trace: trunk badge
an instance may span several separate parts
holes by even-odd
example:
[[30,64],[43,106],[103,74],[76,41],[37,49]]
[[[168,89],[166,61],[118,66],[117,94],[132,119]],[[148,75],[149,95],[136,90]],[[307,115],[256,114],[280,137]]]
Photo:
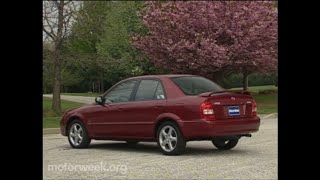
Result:
[[231,97],[231,101],[232,99],[234,102],[235,98],[236,97]]

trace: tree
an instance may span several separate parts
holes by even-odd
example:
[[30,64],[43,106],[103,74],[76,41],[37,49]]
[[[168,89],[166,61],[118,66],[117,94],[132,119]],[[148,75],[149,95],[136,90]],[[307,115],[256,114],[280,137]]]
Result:
[[43,44],[43,77],[42,75],[43,81],[43,92],[44,94],[51,93],[53,88],[52,89],[53,81],[53,64],[53,44],[52,44],[45,42]]
[[100,40],[96,47],[99,55],[104,59],[107,64],[106,72],[109,76],[113,76],[115,81],[125,78],[129,76],[140,75],[144,72],[143,66],[145,61],[142,61],[143,57],[141,55],[132,45],[130,41],[132,34],[137,33],[143,33],[144,29],[141,21],[137,15],[138,10],[142,8],[143,2],[126,1],[124,2],[114,2],[111,10],[107,13],[103,28],[103,32],[99,38]]
[[75,2],[60,0],[53,1],[43,1],[43,25],[44,39],[53,41],[54,46],[53,47],[53,93],[52,110],[58,114],[62,113],[61,112],[61,102],[60,98],[61,80],[61,59],[62,45],[68,34],[73,21],[74,15],[80,3]]
[[[81,11],[77,16],[76,21],[72,28],[72,32],[68,39],[68,53],[78,55],[78,61],[77,66],[82,72],[82,76],[88,79],[95,87],[100,86],[99,91],[103,93],[105,84],[111,85],[126,77],[134,75],[138,75],[152,71],[147,61],[142,57],[140,52],[135,49],[131,44],[130,39],[133,33],[143,33],[144,29],[141,19],[137,15],[137,11],[143,7],[144,3],[142,2],[131,2],[109,1],[105,2],[97,1],[85,1]],[[83,70],[85,66],[86,71],[82,71]]]
[[277,14],[273,2],[243,1],[222,1],[174,2],[147,2],[147,7],[141,14],[144,24],[149,32],[145,35],[135,35],[133,38],[134,45],[148,56],[156,67],[169,69],[173,73],[189,73],[202,75],[214,80],[221,84],[223,75],[232,72],[240,72],[246,76],[253,72],[267,72],[275,70],[277,65]]
[[109,1],[108,2],[98,1],[84,1],[81,10],[76,17],[76,21],[71,29],[71,33],[68,39],[66,48],[68,52],[68,54],[72,54],[78,58],[73,64],[78,71],[80,76],[84,78],[82,79],[87,82],[87,88],[94,92],[104,92],[104,73],[105,67],[97,53],[97,44],[100,40],[101,33],[103,33],[104,23],[106,18],[106,14],[109,12],[112,7],[113,2]]

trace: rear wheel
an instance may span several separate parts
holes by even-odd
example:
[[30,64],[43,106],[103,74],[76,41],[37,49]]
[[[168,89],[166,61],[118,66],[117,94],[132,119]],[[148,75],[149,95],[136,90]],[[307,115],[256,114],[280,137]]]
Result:
[[233,148],[237,145],[238,141],[238,139],[226,139],[218,138],[220,139],[216,139],[212,140],[213,145],[219,149],[224,150],[229,150]]
[[162,124],[161,124],[157,131],[157,141],[158,145],[162,151],[164,155],[178,155],[184,152],[186,144],[186,142],[183,137],[178,126],[174,123],[169,121]]
[[72,148],[87,148],[89,145],[91,141],[91,140],[88,136],[84,125],[83,125],[81,121],[77,120],[73,120],[69,126],[68,131],[68,136],[69,144],[70,144]]

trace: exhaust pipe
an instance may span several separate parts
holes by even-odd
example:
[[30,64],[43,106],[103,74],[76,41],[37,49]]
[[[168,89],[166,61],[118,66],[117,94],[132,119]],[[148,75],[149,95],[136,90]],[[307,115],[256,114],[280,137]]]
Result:
[[239,139],[241,137],[252,137],[252,135],[250,134],[242,134],[244,135],[239,135]]

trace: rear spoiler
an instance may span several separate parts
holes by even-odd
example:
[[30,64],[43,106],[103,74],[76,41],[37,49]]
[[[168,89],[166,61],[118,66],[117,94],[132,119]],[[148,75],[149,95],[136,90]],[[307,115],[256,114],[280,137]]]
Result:
[[248,91],[244,90],[223,90],[223,91],[207,92],[200,94],[199,95],[199,96],[206,97],[210,96],[214,94],[223,93],[228,92],[236,94],[250,95],[252,94]]

